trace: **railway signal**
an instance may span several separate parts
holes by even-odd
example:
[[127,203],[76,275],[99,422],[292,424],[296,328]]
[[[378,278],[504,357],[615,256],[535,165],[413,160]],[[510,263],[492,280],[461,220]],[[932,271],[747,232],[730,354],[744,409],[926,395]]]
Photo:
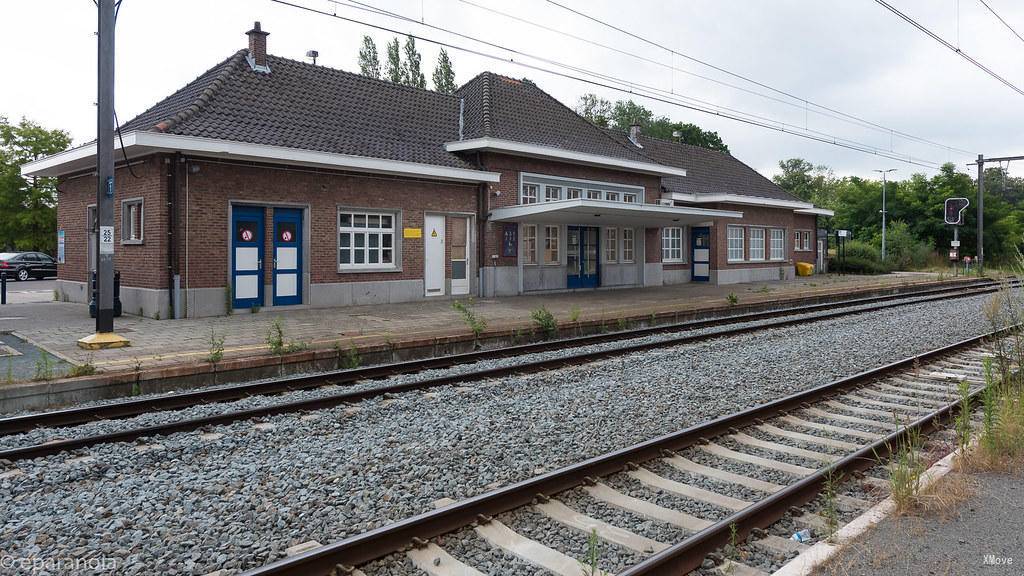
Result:
[[944,205],[945,223],[951,225],[959,225],[963,224],[963,213],[970,204],[969,199],[960,197],[956,198],[947,198]]

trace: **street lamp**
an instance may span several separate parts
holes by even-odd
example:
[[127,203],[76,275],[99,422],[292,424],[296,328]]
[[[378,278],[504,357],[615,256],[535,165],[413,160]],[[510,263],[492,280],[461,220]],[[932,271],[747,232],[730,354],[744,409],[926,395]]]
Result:
[[872,170],[882,174],[883,183],[882,190],[882,208],[880,212],[882,216],[882,229],[881,252],[881,258],[884,263],[886,256],[886,198],[886,179],[887,173],[898,170],[895,167],[890,169],[882,170],[878,169]]

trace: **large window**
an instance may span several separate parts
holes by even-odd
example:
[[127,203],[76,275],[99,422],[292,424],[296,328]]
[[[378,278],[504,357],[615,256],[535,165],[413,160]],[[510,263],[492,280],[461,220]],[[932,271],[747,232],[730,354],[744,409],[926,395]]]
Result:
[[524,184],[522,188],[521,197],[521,204],[530,204],[538,202],[538,186],[531,184]]
[[630,228],[622,228],[622,254],[621,261],[624,263],[634,263],[634,229]]
[[750,260],[755,261],[761,261],[765,259],[765,228],[750,228],[749,231],[750,238],[749,255]]
[[605,261],[608,263],[613,263],[617,262],[618,256],[618,228],[605,228]]
[[634,193],[623,193],[623,201],[629,203],[638,203],[638,195]]
[[545,201],[554,201],[561,200],[561,187],[555,186],[545,186]]
[[770,260],[785,260],[785,231],[782,229],[771,229]]
[[341,209],[338,214],[339,250],[339,270],[382,269],[396,269],[395,259],[396,239],[395,233],[396,221],[396,213],[360,212]]
[[122,244],[143,244],[144,205],[143,198],[141,198],[123,200],[121,204],[121,226]]
[[683,246],[682,233],[683,229],[680,227],[667,227],[662,229],[662,248],[663,252],[662,259],[663,262],[683,262]]
[[523,241],[523,263],[533,265],[538,263],[537,251],[538,247],[537,242],[537,226],[532,224],[527,224],[522,227]]
[[737,226],[727,226],[727,247],[728,251],[727,256],[728,261],[733,262],[744,261],[744,228]]
[[567,199],[577,199],[581,198],[582,193],[582,189],[578,188],[571,188],[571,187],[567,189]]
[[560,226],[548,225],[545,228],[544,264],[551,265],[555,265],[560,264],[559,254]]
[[810,231],[803,230],[805,231],[794,231],[794,250],[801,251],[811,251],[811,235]]

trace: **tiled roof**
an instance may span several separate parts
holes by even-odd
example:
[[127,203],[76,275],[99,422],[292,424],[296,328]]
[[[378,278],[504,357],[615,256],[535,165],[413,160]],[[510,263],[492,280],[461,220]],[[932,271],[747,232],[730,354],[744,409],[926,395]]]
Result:
[[122,126],[122,130],[145,130],[192,136],[468,169],[475,168],[470,162],[444,149],[444,143],[458,139],[459,101],[457,97],[365,77],[361,75],[268,55],[269,74],[254,72],[245,59],[248,50],[241,50],[166,99]]
[[586,120],[529,81],[514,79],[485,71],[468,82],[455,93],[465,99],[464,124],[464,139],[488,137],[646,163],[657,163],[636,150],[632,145],[626,146]]
[[[639,140],[644,154],[663,164],[686,169],[686,177],[662,177],[662,186],[669,192],[692,194],[731,194],[797,202],[802,202],[750,167],[729,154],[692,145],[658,139],[641,135]],[[610,129],[604,131],[622,143],[635,147],[624,132]]]

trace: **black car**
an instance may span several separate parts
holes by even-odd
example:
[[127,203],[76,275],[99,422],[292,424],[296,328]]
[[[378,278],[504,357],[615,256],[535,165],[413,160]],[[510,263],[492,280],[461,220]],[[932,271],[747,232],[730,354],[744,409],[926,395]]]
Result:
[[0,254],[0,273],[5,273],[9,279],[14,279],[25,282],[31,278],[57,277],[57,268],[56,261],[46,254],[39,252],[23,252],[17,253],[5,252]]

